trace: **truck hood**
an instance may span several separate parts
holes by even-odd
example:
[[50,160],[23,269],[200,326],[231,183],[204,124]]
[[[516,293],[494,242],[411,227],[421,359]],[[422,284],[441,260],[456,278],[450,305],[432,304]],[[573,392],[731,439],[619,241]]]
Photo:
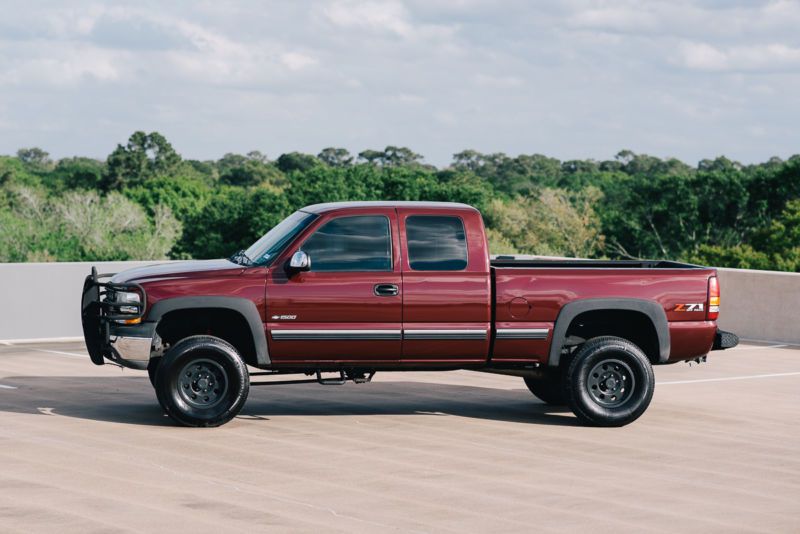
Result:
[[201,260],[173,262],[149,265],[126,270],[116,274],[110,280],[115,283],[121,283],[151,281],[162,279],[170,279],[190,277],[200,277],[206,274],[222,274],[221,271],[230,271],[225,274],[235,274],[244,270],[243,266],[232,262],[226,259],[218,259],[214,260]]

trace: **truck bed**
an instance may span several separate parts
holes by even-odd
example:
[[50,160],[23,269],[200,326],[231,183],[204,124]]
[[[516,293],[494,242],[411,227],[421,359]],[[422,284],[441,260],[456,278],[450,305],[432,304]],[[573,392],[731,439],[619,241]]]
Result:
[[703,267],[691,264],[664,260],[607,260],[556,258],[531,258],[511,256],[498,256],[490,261],[492,267],[503,268],[603,268],[616,269],[620,268],[635,269],[703,269]]
[[[557,355],[564,332],[556,332],[557,323],[564,323],[567,311],[578,309],[574,316],[580,324],[585,317],[611,326],[628,324],[633,331],[628,337],[634,336],[643,329],[634,315],[613,311],[615,306],[629,307],[633,301],[637,307],[649,308],[653,317],[660,318],[665,339],[671,339],[669,347],[651,348],[651,353],[663,350],[669,354],[659,354],[660,362],[684,360],[703,355],[710,350],[716,330],[716,323],[706,319],[709,277],[716,275],[714,269],[679,262],[656,260],[623,260],[619,261],[499,256],[490,261],[494,289],[496,329],[504,335],[497,338],[493,348],[492,362],[513,361],[526,357],[548,361]],[[523,340],[512,338],[515,328],[542,333],[541,338]]]

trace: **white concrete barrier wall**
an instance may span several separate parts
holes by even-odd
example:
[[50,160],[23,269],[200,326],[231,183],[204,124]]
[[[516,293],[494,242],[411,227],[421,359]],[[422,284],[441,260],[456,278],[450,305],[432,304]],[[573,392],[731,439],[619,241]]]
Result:
[[156,263],[131,261],[127,262],[70,262],[48,263],[0,263],[0,297],[2,304],[0,310],[0,340],[10,341],[82,337],[80,314],[81,292],[85,277],[90,274],[92,265],[97,267],[99,273],[114,273],[138,266]]
[[720,328],[736,333],[741,339],[756,340],[780,343],[800,344],[800,327],[798,327],[798,305],[800,305],[800,273],[731,269],[719,268],[718,273],[721,290],[721,310],[718,324]]
[[[80,295],[83,281],[94,264],[101,273],[115,272],[156,262],[66,262],[62,263],[32,263],[0,264],[0,291],[2,306],[0,310],[0,340],[11,341],[78,337],[82,335],[80,320]],[[722,294],[722,308],[719,324],[721,328],[734,332],[744,339],[759,340],[780,343],[800,344],[800,329],[797,324],[797,307],[800,302],[800,274],[750,270],[718,269]]]

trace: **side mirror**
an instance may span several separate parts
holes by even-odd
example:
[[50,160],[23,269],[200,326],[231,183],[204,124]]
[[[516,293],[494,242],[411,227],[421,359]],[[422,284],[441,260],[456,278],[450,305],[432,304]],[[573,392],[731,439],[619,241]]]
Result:
[[291,258],[289,264],[289,269],[290,273],[305,271],[309,271],[311,267],[311,260],[309,256],[304,251],[300,250],[295,252]]

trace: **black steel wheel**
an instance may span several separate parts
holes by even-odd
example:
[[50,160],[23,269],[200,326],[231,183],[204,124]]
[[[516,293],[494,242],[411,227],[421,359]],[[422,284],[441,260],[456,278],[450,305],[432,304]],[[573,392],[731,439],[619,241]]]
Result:
[[524,382],[533,395],[547,404],[555,406],[562,406],[567,404],[565,387],[562,374],[559,370],[549,370],[543,372],[542,376],[532,377],[525,377]]
[[194,336],[182,340],[169,350],[156,369],[156,394],[166,413],[175,421],[183,425],[209,427],[222,425],[236,416],[244,404],[249,392],[249,376],[245,363],[235,348],[224,340],[210,336]]
[[639,347],[624,338],[605,336],[588,340],[577,352],[567,368],[565,379],[565,391],[568,404],[577,417],[584,423],[595,426],[622,426],[630,423],[642,415],[649,405],[654,391],[654,374],[649,360]]
[[194,407],[203,409],[212,408],[225,400],[229,382],[228,373],[221,364],[209,359],[196,359],[188,362],[178,374],[178,380],[179,386],[178,391],[184,402]]
[[610,358],[599,362],[589,371],[587,383],[590,395],[596,403],[605,407],[614,408],[622,406],[631,399],[636,385],[635,375],[629,365],[620,359]]

